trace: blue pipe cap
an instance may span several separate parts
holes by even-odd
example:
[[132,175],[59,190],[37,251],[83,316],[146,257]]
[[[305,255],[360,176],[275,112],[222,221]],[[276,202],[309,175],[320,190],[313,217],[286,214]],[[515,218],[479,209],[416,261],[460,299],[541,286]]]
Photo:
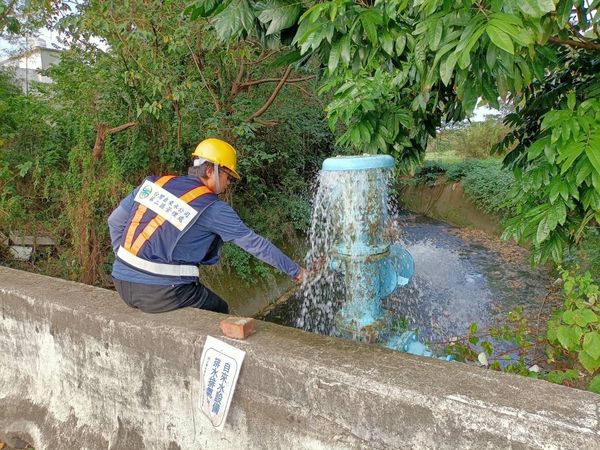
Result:
[[361,155],[359,156],[340,156],[329,158],[323,161],[322,168],[323,171],[351,171],[373,169],[393,169],[395,165],[395,162],[393,157],[389,155]]

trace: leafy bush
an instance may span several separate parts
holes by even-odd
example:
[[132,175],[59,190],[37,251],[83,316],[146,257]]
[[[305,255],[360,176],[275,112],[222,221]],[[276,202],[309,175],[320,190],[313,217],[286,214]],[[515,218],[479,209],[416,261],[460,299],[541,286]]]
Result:
[[459,181],[466,177],[467,174],[469,174],[473,167],[481,165],[481,161],[477,160],[467,160],[447,165],[448,169],[446,173],[447,179],[451,181]]
[[473,202],[484,212],[508,215],[510,211],[506,209],[502,209],[509,191],[514,183],[514,176],[510,171],[502,167],[501,161],[490,159],[466,165],[468,167],[462,180],[464,191]]
[[222,253],[222,257],[223,267],[230,272],[234,273],[242,280],[248,283],[255,281],[257,277],[264,278],[268,278],[272,273],[274,269],[254,257],[235,245],[226,243],[223,248]]
[[[262,122],[247,120],[248,115],[262,105],[273,89],[272,83],[259,84],[248,96],[239,96],[228,117],[207,107],[212,105],[206,89],[195,89],[187,84],[197,82],[197,68],[189,58],[189,49],[185,48],[186,58],[173,58],[171,65],[186,92],[165,94],[138,81],[125,84],[120,66],[122,60],[102,51],[95,57],[73,50],[62,53],[60,63],[48,70],[55,83],[40,88],[39,95],[24,95],[7,74],[0,73],[0,231],[14,230],[31,234],[49,234],[60,244],[61,252],[72,255],[77,264],[59,267],[64,262],[58,254],[56,265],[46,265],[56,275],[92,284],[105,285],[112,255],[105,219],[122,198],[148,174],[186,173],[190,153],[196,143],[208,136],[222,136],[234,143],[240,154],[239,168],[244,178],[234,186],[232,202],[247,224],[279,245],[288,242],[309,226],[311,183],[323,158],[330,155],[333,139],[314,94],[315,86],[309,84],[285,86]],[[226,250],[223,260],[225,267],[246,279],[268,273],[265,265],[251,262],[239,252]],[[92,154],[98,126],[104,124],[110,128],[135,120],[135,126],[107,138],[100,156],[96,159]],[[136,57],[147,56],[145,47],[136,47]],[[180,98],[177,110],[165,98]],[[216,48],[213,56],[228,53],[225,48]],[[151,107],[159,99],[165,102],[162,107]],[[214,60],[215,67],[221,68],[222,62]]]
[[568,252],[564,262],[566,267],[569,269],[579,266],[585,271],[589,271],[597,282],[600,282],[600,230],[595,227],[591,227],[586,236],[583,240],[582,240],[577,248],[573,249]]
[[[546,104],[549,110],[540,117],[537,105],[535,111],[536,120],[524,127],[522,119],[511,117],[511,121],[519,127],[516,136],[528,140],[533,137],[527,146],[521,145],[507,156],[507,163],[513,164],[516,181],[509,198],[516,214],[506,225],[504,236],[519,242],[530,242],[535,263],[541,263],[551,258],[557,264],[563,260],[565,252],[572,248],[577,248],[588,233],[600,224],[600,159],[598,155],[600,144],[600,99],[586,97],[598,95],[600,79],[594,58],[592,65],[587,57],[580,61],[572,61],[574,68],[585,62],[584,68],[591,71],[575,83],[577,89],[569,90],[572,86],[564,81],[553,81],[551,92],[541,92],[532,105]],[[569,63],[557,76],[563,77],[566,72],[570,74],[573,70]],[[539,128],[537,133],[532,133],[531,125]]]
[[415,182],[433,186],[440,177],[445,175],[447,181],[462,181],[465,193],[483,212],[508,215],[510,211],[502,208],[507,194],[514,182],[514,177],[510,171],[504,168],[498,159],[487,159],[485,160],[467,160],[459,162],[451,162],[427,161],[417,172],[414,177]]
[[594,282],[589,271],[582,275],[572,274],[566,270],[561,273],[564,284],[565,299],[563,306],[555,311],[551,319],[548,323],[547,338],[550,345],[548,349],[548,357],[551,362],[558,361],[566,363],[570,367],[582,366],[589,375],[598,374],[597,391],[600,394],[600,288]]
[[427,161],[415,172],[414,179],[416,183],[426,184],[428,186],[432,186],[436,183],[438,179],[446,173],[448,169],[448,165],[444,163],[437,161]]

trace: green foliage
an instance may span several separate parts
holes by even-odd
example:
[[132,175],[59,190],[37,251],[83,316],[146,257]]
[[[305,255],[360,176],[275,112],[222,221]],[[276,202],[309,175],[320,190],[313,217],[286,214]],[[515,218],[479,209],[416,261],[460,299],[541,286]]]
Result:
[[393,332],[399,334],[409,330],[410,323],[406,316],[396,315],[390,320],[388,325],[389,329]]
[[[327,66],[328,86],[358,84],[359,88],[353,95],[341,96],[338,103],[330,105],[329,116],[344,115],[346,129],[346,142],[350,142],[357,148],[382,149],[386,144],[388,152],[412,152],[398,137],[409,137],[418,148],[410,160],[417,159],[423,150],[424,135],[420,134],[430,126],[438,124],[440,119],[459,120],[474,108],[478,97],[482,97],[493,106],[498,107],[498,97],[510,92],[516,96],[535,79],[544,80],[544,69],[555,62],[554,50],[543,45],[554,33],[569,33],[568,20],[573,2],[560,2],[557,8],[549,2],[530,2],[528,8],[514,2],[487,2],[476,5],[462,2],[417,1],[377,1],[370,5],[359,5],[349,0],[316,3],[301,17],[296,40],[303,53],[315,52]],[[379,129],[395,107],[406,112],[411,119],[402,124],[400,134],[396,135],[387,127]],[[381,92],[375,99],[372,94],[374,88],[360,80],[371,78]],[[589,8],[582,16],[591,21],[598,20]],[[367,99],[371,105],[357,107]]]
[[443,117],[455,115],[457,119],[462,117],[461,105],[457,104],[444,112],[437,108],[438,103],[454,98],[453,92],[439,83],[431,83],[427,89],[420,89],[426,77],[425,70],[429,56],[413,33],[416,16],[415,11],[405,1],[377,2],[369,9],[352,1],[318,3],[306,11],[301,18],[295,39],[302,53],[315,55],[326,68],[323,92],[334,92],[327,109],[330,127],[340,126],[339,144],[348,148],[348,152],[390,153],[396,157],[402,170],[412,171],[422,160],[428,134],[433,136]]
[[598,375],[594,377],[588,386],[588,390],[589,390],[595,393],[600,394],[600,375]]
[[[326,109],[330,125],[340,133],[338,143],[351,152],[391,153],[398,159],[400,170],[411,171],[422,161],[428,135],[433,136],[442,122],[459,122],[474,108],[479,98],[498,109],[500,97],[512,99],[518,110],[507,121],[518,129],[510,133],[500,147],[509,152],[505,160],[515,166],[517,183],[509,204],[517,216],[509,224],[504,237],[532,242],[533,258],[537,264],[551,258],[559,262],[565,248],[579,241],[591,225],[598,223],[600,160],[594,149],[600,144],[597,131],[598,65],[599,40],[597,5],[572,0],[515,2],[442,2],[438,0],[357,2],[350,0],[293,3],[303,9],[296,30],[292,24],[299,11],[285,0],[272,1],[286,18],[280,18],[281,32],[295,30],[294,42],[301,54],[317,59],[323,68],[324,83],[321,92],[332,92],[331,100]],[[218,18],[227,11],[227,20],[241,32],[229,35],[240,39],[251,34],[264,37],[268,24],[256,19],[262,14],[254,1],[227,2]],[[253,14],[255,19],[246,26],[243,18]]]
[[16,1],[6,0],[2,0],[0,3],[0,36],[6,33],[11,34],[17,34],[21,30],[21,25],[16,15]]
[[[528,146],[514,162],[517,182],[509,200],[518,214],[509,222],[505,232],[506,237],[532,242],[535,261],[542,262],[551,257],[556,263],[562,260],[565,249],[580,241],[590,230],[589,225],[600,223],[600,159],[597,152],[600,147],[600,100],[587,97],[593,88],[588,83],[585,91],[567,91],[556,108],[542,115],[538,138]],[[600,88],[600,77],[593,82]]]
[[508,126],[504,125],[500,120],[493,118],[489,118],[482,122],[475,122],[459,127],[454,127],[442,129],[438,134],[434,140],[430,141],[427,151],[432,158],[436,160],[438,154],[451,154],[459,158],[468,159],[483,159],[490,156],[495,146],[505,137],[509,130]]
[[[500,326],[492,327],[488,330],[479,330],[475,323],[470,326],[468,334],[449,343],[447,350],[459,360],[468,361],[477,361],[480,352],[485,352],[490,368],[529,376],[542,378],[555,383],[587,388],[593,392],[600,393],[600,289],[588,272],[582,275],[561,269],[564,296],[562,306],[555,310],[544,331],[539,330],[523,316],[522,308],[518,308],[509,313],[506,322]],[[546,360],[539,372],[528,369],[526,362],[537,355],[531,351],[538,346],[545,346]]]
[[600,230],[594,228],[589,231],[578,247],[569,252],[565,258],[565,266],[569,269],[579,266],[581,271],[589,271],[596,280],[600,282]]
[[456,181],[461,181],[466,194],[475,204],[481,210],[487,213],[503,215],[510,215],[511,211],[505,207],[507,194],[514,184],[514,177],[510,171],[503,167],[501,161],[494,159],[468,160],[456,162],[441,162],[434,160],[427,161],[417,171],[413,179],[415,183],[420,183],[432,186],[439,182]]
[[434,160],[432,161],[426,161],[416,172],[413,180],[417,183],[421,183],[431,187],[435,185],[438,181],[440,177],[446,174],[448,170],[448,165]]
[[[324,68],[325,82],[322,92],[334,92],[327,111],[332,129],[341,125],[339,143],[353,152],[383,152],[395,154],[403,170],[412,170],[422,159],[428,133],[432,135],[443,119],[457,121],[473,110],[479,96],[498,108],[498,98],[510,93],[517,99],[533,82],[546,83],[545,71],[554,69],[558,60],[555,47],[546,45],[548,40],[572,45],[580,36],[598,21],[594,5],[562,0],[556,4],[545,0],[529,2],[487,2],[476,5],[425,0],[410,3],[404,0],[376,1],[371,4],[342,0],[313,3],[276,0],[263,4],[242,0],[223,4],[215,18],[218,24],[233,31],[220,35],[223,39],[244,37],[254,34],[260,37],[292,29],[301,12],[294,40],[301,53],[318,58]],[[199,1],[191,8],[208,16],[214,7],[214,1]],[[570,22],[572,9],[577,10],[577,19]],[[573,33],[576,39],[567,40]]]
[[[517,212],[505,235],[519,240],[532,242],[536,261],[540,262],[549,258],[560,261],[565,251],[569,254],[575,252],[569,248],[578,245],[597,227],[598,221],[599,176],[595,143],[597,139],[598,120],[597,116],[600,81],[598,73],[598,50],[593,44],[588,50],[577,50],[563,47],[557,49],[557,64],[548,71],[543,82],[534,82],[524,90],[522,103],[518,105],[515,113],[507,115],[506,121],[513,129],[497,148],[503,150],[509,145],[516,145],[515,149],[507,154],[505,161],[514,168],[518,180],[510,202]],[[578,12],[579,21],[585,18],[580,6]],[[544,204],[553,206],[544,208]]]
[[562,271],[562,277],[564,284],[565,299],[563,307],[555,311],[552,318],[548,323],[547,338],[549,345],[547,352],[550,360],[568,361],[570,367],[582,366],[591,376],[600,373],[600,305],[600,289],[594,282],[589,272],[583,275],[571,275],[569,271]]
[[446,347],[446,351],[459,361],[481,361],[480,353],[486,354],[484,361],[492,369],[529,376],[536,376],[529,371],[525,363],[525,359],[534,342],[530,333],[530,324],[523,314],[522,308],[518,307],[509,313],[505,322],[497,326],[491,327],[487,330],[480,330],[475,322],[470,325],[467,335],[459,339],[452,340]]
[[[56,272],[89,283],[104,284],[112,256],[106,228],[106,218],[119,201],[148,174],[185,173],[194,144],[209,136],[220,136],[232,142],[238,150],[243,179],[234,186],[233,204],[248,223],[278,243],[288,241],[293,233],[306,228],[310,216],[309,193],[311,180],[323,158],[329,155],[332,139],[310,80],[310,65],[295,71],[294,83],[280,91],[268,109],[263,107],[277,84],[280,68],[271,62],[288,52],[282,47],[267,52],[254,41],[223,47],[212,25],[199,14],[191,21],[180,2],[103,2],[92,0],[81,3],[77,9],[43,10],[56,30],[60,30],[68,50],[62,53],[60,64],[51,67],[46,73],[54,79],[53,85],[40,86],[38,96],[25,96],[5,78],[0,78],[0,144],[2,148],[0,167],[0,226],[24,228],[25,224],[55,237],[61,244],[60,261],[70,265],[64,270],[55,267]],[[243,275],[247,269],[256,274],[264,273],[262,264],[247,264],[239,254],[228,251],[224,261]],[[266,32],[282,25],[282,17],[266,2],[257,23],[264,23]],[[128,123],[134,125],[122,132],[108,133],[104,145],[92,151],[99,130],[103,127],[109,130]],[[223,14],[228,3],[203,3],[206,13]],[[98,38],[108,44],[108,49],[98,48]]]
[[236,274],[240,279],[248,283],[255,282],[257,277],[267,278],[271,275],[272,271],[269,266],[253,257],[252,256],[235,245],[225,244],[222,251],[222,256],[224,267],[231,272]]
[[[471,163],[465,162],[461,164],[463,173],[462,182],[464,190],[468,197],[484,212],[499,214],[510,215],[511,211],[503,209],[508,193],[514,184],[514,176],[510,171],[503,167],[499,160],[491,159]],[[452,175],[449,170],[449,177],[454,176],[455,171]]]
[[73,136],[68,116],[56,117],[57,109],[41,98],[33,96],[24,96],[19,87],[14,84],[9,73],[0,71],[0,226],[4,229],[25,229],[30,232],[36,232],[37,222],[45,220],[52,211],[56,212],[60,210],[55,203],[58,197],[55,181],[49,173],[61,172],[67,167],[64,161],[68,150],[61,144]]

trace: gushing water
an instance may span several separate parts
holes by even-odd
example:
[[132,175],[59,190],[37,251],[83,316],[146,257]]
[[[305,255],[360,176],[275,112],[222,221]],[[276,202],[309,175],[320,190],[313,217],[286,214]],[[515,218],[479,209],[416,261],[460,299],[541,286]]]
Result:
[[334,323],[335,314],[341,306],[341,302],[345,295],[345,287],[339,273],[333,270],[332,263],[332,258],[338,221],[341,213],[341,206],[331,194],[348,175],[341,172],[321,172],[317,175],[316,190],[313,200],[313,209],[309,234],[309,248],[305,263],[309,275],[301,288],[302,306],[295,325],[299,328],[323,334],[336,334]]
[[[413,215],[399,214],[395,197],[388,195],[392,175],[389,167],[364,170],[324,170],[319,173],[315,189],[306,265],[309,275],[294,299],[269,314],[266,319],[314,332],[353,338],[419,354],[430,354],[429,349],[416,339],[415,330],[421,340],[431,343],[447,341],[453,336],[464,335],[470,323],[476,322],[483,328],[498,318],[499,304],[504,303],[512,307],[529,303],[542,294],[544,282],[539,275],[511,265],[502,265],[494,253],[452,235],[451,227],[436,221],[424,221]],[[404,280],[398,250],[406,249],[411,265]],[[414,258],[416,269],[408,285],[395,289],[410,279],[413,268],[411,253]],[[520,283],[526,285],[524,290],[516,291],[513,286]]]
[[[320,171],[313,203],[313,212],[309,237],[310,246],[306,262],[307,269],[311,275],[302,287],[302,307],[296,323],[297,327],[320,333],[340,334],[339,323],[351,321],[361,327],[377,320],[380,296],[379,275],[371,272],[381,270],[381,259],[390,258],[390,231],[388,217],[389,204],[388,194],[392,171],[374,168],[367,170],[339,171]],[[352,301],[352,308],[344,312],[344,320],[340,321],[340,307]],[[345,277],[340,271],[345,269]],[[373,282],[374,275],[378,280]]]
[[[548,274],[542,270],[533,270],[525,262],[517,263],[512,256],[508,262],[494,247],[488,246],[493,242],[465,240],[457,229],[442,222],[405,212],[396,215],[392,206],[387,232],[394,236],[393,242],[399,243],[413,254],[415,262],[415,274],[409,284],[383,300],[382,307],[391,319],[401,323],[408,329],[417,330],[420,338],[429,344],[442,343],[431,347],[442,353],[445,344],[454,336],[464,336],[472,322],[476,322],[482,330],[487,325],[498,325],[504,321],[509,311],[518,306],[524,307],[526,315],[537,316],[547,294]],[[307,284],[304,291],[272,310],[263,318],[278,323],[301,328],[325,334],[336,334],[334,316],[344,294],[342,289],[336,292],[327,285],[318,287]],[[329,290],[335,300],[328,305],[319,305],[319,290]],[[318,309],[322,313],[310,316],[310,307]],[[343,284],[343,278],[333,278],[339,285]],[[318,281],[316,277],[309,279],[310,284]],[[308,294],[306,289],[312,289],[312,298]],[[304,323],[315,326],[308,328]]]

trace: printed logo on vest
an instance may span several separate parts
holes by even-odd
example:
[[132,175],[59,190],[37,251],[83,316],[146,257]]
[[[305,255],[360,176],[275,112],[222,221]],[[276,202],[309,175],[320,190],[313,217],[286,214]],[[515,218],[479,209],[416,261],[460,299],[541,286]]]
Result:
[[147,185],[140,190],[140,192],[139,197],[142,199],[147,198],[152,192],[152,187]]
[[184,230],[189,223],[191,222],[198,213],[194,208],[185,202],[163,188],[147,180],[145,180],[134,199],[137,202],[145,206],[159,215],[180,230]]

